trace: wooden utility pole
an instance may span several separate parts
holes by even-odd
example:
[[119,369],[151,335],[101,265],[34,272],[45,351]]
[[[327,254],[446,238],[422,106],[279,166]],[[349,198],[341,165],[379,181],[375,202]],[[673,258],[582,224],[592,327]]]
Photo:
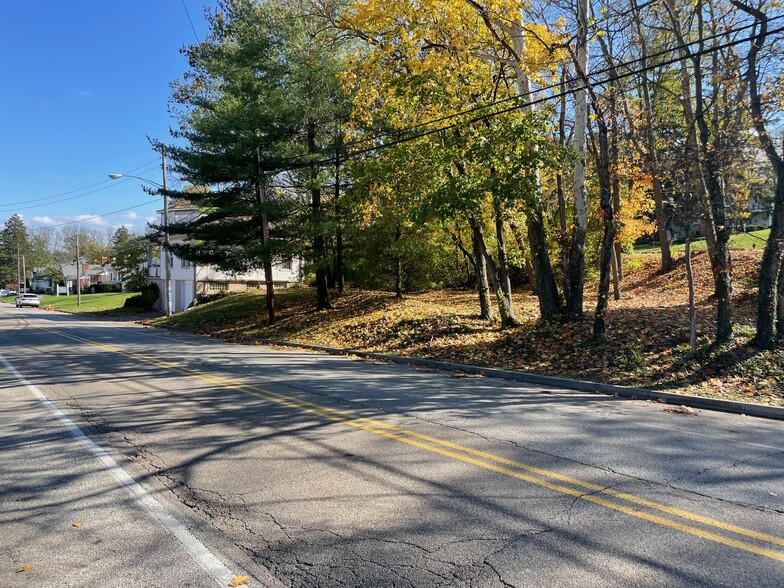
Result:
[[76,238],[76,285],[77,303],[77,307],[79,307],[81,302],[80,291],[81,291],[80,276],[81,270],[80,257],[80,253],[79,236],[77,233]]

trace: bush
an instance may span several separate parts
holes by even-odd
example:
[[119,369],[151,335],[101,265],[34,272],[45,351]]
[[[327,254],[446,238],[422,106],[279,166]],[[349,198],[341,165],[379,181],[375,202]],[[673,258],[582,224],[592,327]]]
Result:
[[156,301],[160,298],[160,290],[156,284],[151,283],[141,287],[139,295],[128,298],[124,303],[124,307],[135,307],[147,310],[152,310]]
[[206,293],[202,293],[197,295],[195,304],[198,305],[203,304],[217,300],[225,297],[229,295],[229,291],[217,291],[219,292]]
[[117,283],[102,283],[89,286],[89,293],[100,293],[117,292],[121,292],[121,284]]

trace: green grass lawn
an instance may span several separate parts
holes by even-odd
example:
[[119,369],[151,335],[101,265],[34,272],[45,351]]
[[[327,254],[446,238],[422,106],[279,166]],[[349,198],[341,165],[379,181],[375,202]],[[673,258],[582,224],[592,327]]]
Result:
[[[145,310],[133,307],[124,308],[125,300],[137,294],[133,292],[129,293],[115,293],[81,294],[81,304],[77,306],[77,295],[63,296],[41,295],[41,308],[45,309],[51,305],[51,309],[74,313],[82,313],[99,314],[103,316],[120,316],[137,314]],[[2,303],[15,304],[15,296],[7,296],[0,299]]]
[[[732,234],[730,238],[730,249],[764,249],[771,229],[765,229],[747,233]],[[648,244],[634,246],[634,253],[660,253],[660,248],[658,245]],[[706,249],[706,243],[705,239],[699,239],[692,242],[692,252],[701,251]],[[678,244],[671,244],[671,250],[673,253],[685,251],[685,244],[680,243]]]

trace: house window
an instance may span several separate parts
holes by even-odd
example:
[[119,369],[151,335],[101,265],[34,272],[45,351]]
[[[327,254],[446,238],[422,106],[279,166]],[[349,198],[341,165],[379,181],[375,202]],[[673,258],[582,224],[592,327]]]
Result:
[[261,287],[261,283],[256,281],[248,281],[250,282],[246,282],[246,289],[250,290],[253,289],[258,289]]
[[287,270],[291,270],[292,268],[292,259],[293,258],[290,257],[283,259],[281,263],[281,269]]
[[218,291],[228,291],[228,282],[209,282],[209,291],[217,292]]
[[193,264],[189,260],[181,259],[181,268],[184,269],[188,269],[193,267]]

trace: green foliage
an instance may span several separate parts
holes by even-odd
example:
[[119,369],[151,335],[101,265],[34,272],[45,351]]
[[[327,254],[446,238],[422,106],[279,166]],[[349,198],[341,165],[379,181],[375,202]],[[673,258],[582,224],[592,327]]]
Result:
[[160,296],[160,290],[156,283],[150,283],[143,286],[138,295],[128,298],[125,302],[125,307],[133,307],[148,310],[152,310],[155,302],[157,301]]
[[30,249],[27,230],[25,224],[20,215],[16,214],[6,220],[3,228],[0,232],[0,281],[3,284],[14,283],[17,279],[18,260],[21,255],[27,255]]
[[[186,49],[191,69],[174,87],[173,99],[178,108],[179,130],[174,133],[187,144],[166,147],[177,173],[189,183],[212,188],[208,191],[183,191],[173,195],[193,205],[203,215],[184,225],[172,225],[171,230],[188,236],[188,242],[174,247],[176,254],[189,260],[214,265],[226,271],[240,272],[263,267],[264,260],[304,253],[314,257],[308,241],[331,232],[335,222],[310,207],[314,193],[326,186],[332,175],[307,164],[324,156],[315,152],[325,149],[332,153],[338,141],[340,120],[348,112],[337,79],[343,53],[340,44],[331,34],[328,14],[304,14],[299,3],[286,0],[272,0],[261,3],[250,0],[222,0],[208,16],[211,32],[204,41]],[[271,227],[268,241],[262,234],[263,214]]]
[[126,227],[122,226],[114,233],[111,240],[113,251],[111,262],[113,267],[117,270],[125,286],[127,291],[139,291],[147,282],[146,271],[144,265],[146,258],[146,245],[140,241],[139,236],[133,234]]

